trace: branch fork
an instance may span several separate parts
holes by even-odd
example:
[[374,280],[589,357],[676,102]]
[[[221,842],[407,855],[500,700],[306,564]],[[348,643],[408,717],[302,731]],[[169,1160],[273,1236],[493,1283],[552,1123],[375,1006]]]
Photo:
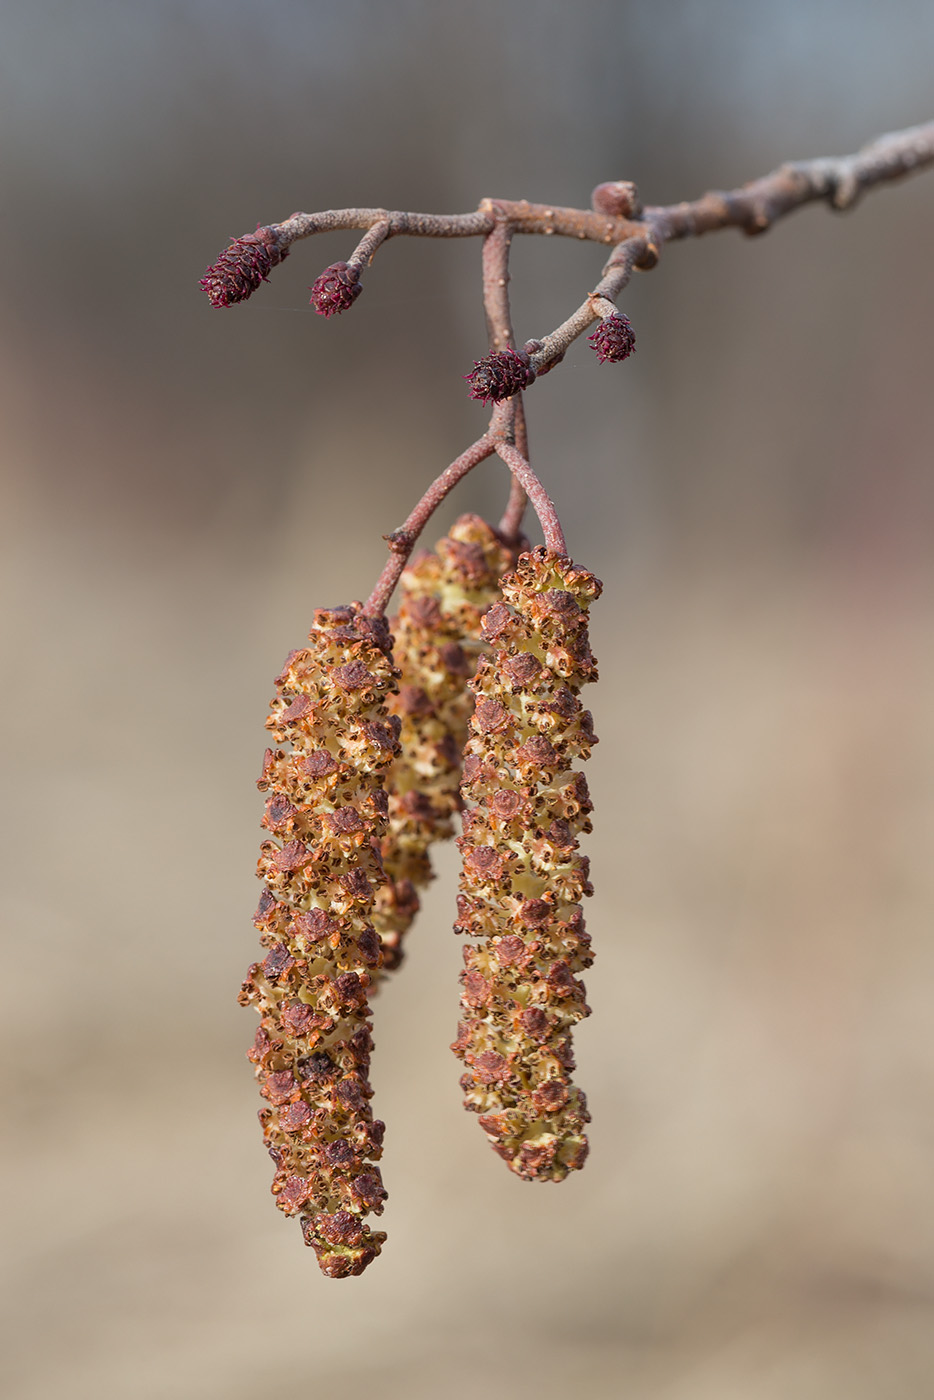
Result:
[[[380,246],[393,237],[482,238],[482,286],[489,352],[469,376],[474,396],[494,404],[488,430],[436,479],[401,527],[387,536],[391,556],[366,606],[367,613],[381,614],[421,531],[435,509],[462,477],[491,455],[498,455],[511,472],[511,493],[498,530],[504,543],[514,546],[520,539],[527,500],[536,509],[548,546],[564,553],[564,538],[551,501],[531,467],[522,390],[560,363],[569,347],[597,321],[600,328],[588,337],[601,362],[627,358],[635,344],[630,325],[615,305],[634,273],[656,267],[664,244],[731,227],[753,237],[765,232],[779,219],[811,202],[824,201],[837,211],[848,210],[869,188],[914,174],[934,164],[934,121],[878,137],[853,155],[788,163],[734,191],[711,191],[697,199],[664,206],[644,206],[634,183],[622,179],[597,185],[588,210],[485,197],[473,213],[446,215],[359,208],[296,214],[234,241],[201,281],[213,305],[225,306],[250,296],[297,241],[325,231],[361,229],[365,232],[346,262],[328,267],[312,288],[312,303],[325,317],[347,311],[362,290],[361,273],[371,265]],[[509,303],[509,255],[516,234],[571,237],[612,247],[599,281],[576,310],[554,330],[517,348]]]

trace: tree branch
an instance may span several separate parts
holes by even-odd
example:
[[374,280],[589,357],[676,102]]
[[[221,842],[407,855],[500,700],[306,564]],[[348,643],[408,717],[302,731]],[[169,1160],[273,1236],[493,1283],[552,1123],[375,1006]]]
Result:
[[[496,220],[493,228],[485,237],[483,247],[483,295],[490,353],[514,348],[515,337],[511,319],[508,286],[510,278],[509,255],[513,228],[496,206],[491,204]],[[507,544],[515,545],[519,540],[527,499],[519,480],[512,474],[509,500],[498,530]],[[516,446],[525,459],[529,456],[526,424],[521,391],[506,401],[508,409],[500,428]]]
[[647,206],[638,222],[633,222],[606,265],[601,280],[574,314],[542,340],[542,348],[530,358],[537,375],[546,372],[561,360],[570,344],[602,314],[593,306],[596,297],[615,302],[636,268],[647,270],[656,265],[664,243],[735,226],[751,237],[767,231],[776,220],[811,202],[826,200],[839,211],[850,209],[864,192],[876,185],[915,173],[934,163],[934,122],[877,138],[854,155],[785,164],[769,174],[731,192],[709,192],[694,201],[667,206]]
[[468,448],[436,478],[406,519],[403,525],[386,537],[390,547],[390,556],[364,608],[368,615],[383,614],[421,532],[433,513],[458,482],[478,464],[493,454],[496,445],[488,432]]
[[[440,215],[361,208],[300,213],[234,240],[201,281],[213,305],[223,307],[248,298],[287,254],[292,243],[321,232],[343,229],[366,230],[348,261],[328,267],[312,288],[312,304],[324,315],[340,314],[352,305],[360,291],[359,275],[383,242],[400,235],[424,237],[483,237],[483,295],[491,354],[469,376],[476,397],[496,402],[488,430],[438,477],[398,531],[389,536],[391,555],[365,608],[371,614],[383,612],[421,530],[447,493],[477,464],[495,452],[509,467],[512,477],[511,496],[499,530],[509,544],[518,542],[527,495],[536,510],[549,548],[562,555],[567,551],[554,506],[530,465],[521,390],[561,361],[568,347],[596,320],[602,320],[601,342],[592,337],[601,360],[626,358],[634,344],[628,320],[615,312],[615,303],[636,269],[647,270],[657,265],[663,244],[731,227],[756,236],[793,210],[822,199],[838,210],[850,209],[867,189],[916,173],[934,163],[934,122],[878,137],[853,155],[788,163],[734,191],[711,191],[693,201],[642,208],[636,187],[628,181],[607,182],[595,188],[590,211],[487,197],[473,214]],[[514,234],[570,237],[614,246],[598,282],[575,312],[546,337],[527,341],[520,352],[516,346],[509,307],[509,250]]]
[[546,546],[554,553],[561,556],[567,556],[566,541],[553,503],[525,457],[510,443],[502,439],[495,439],[494,450],[506,464],[523,489],[534,509],[542,528]]

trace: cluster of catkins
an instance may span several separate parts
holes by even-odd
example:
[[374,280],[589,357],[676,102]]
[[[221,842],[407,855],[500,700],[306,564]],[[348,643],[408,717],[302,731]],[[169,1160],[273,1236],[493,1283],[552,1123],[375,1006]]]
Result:
[[601,588],[594,576],[540,547],[515,558],[486,523],[465,515],[442,541],[404,570],[398,614],[389,624],[354,605],[317,611],[307,645],[291,653],[279,678],[267,723],[275,746],[267,750],[259,786],[267,795],[258,873],[265,884],[254,920],[267,954],[249,969],[239,1000],[256,1007],[262,1019],[250,1054],[265,1102],[259,1117],[275,1170],[271,1189],[281,1210],[297,1217],[323,1272],[332,1278],[360,1274],[380,1252],[385,1235],[365,1223],[387,1198],[378,1166],[385,1126],[372,1115],[368,1073],[372,1044],[369,999],[382,978],[401,962],[403,939],[419,907],[419,891],[431,880],[430,845],[453,835],[456,815],[463,812],[463,864],[456,930],[465,935],[461,1022],[453,1049],[463,1063],[465,1102],[511,1169],[525,1179],[560,1180],[586,1160],[586,1101],[572,1081],[571,1027],[589,1012],[577,974],[591,962],[580,902],[591,890],[576,838],[590,829],[588,785],[572,764],[587,757],[595,738],[577,692],[597,674],[588,641],[587,609]]

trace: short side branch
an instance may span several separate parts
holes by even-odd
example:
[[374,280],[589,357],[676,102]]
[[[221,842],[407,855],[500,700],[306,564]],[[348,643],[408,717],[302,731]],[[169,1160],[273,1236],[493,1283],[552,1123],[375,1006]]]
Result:
[[[490,207],[497,216],[494,227],[484,240],[482,269],[484,306],[487,326],[490,353],[516,347],[509,300],[509,254],[513,232],[512,227],[500,210],[490,203]],[[507,545],[516,545],[519,539],[527,500],[524,490],[515,476],[511,476],[510,497],[498,530]],[[500,429],[518,448],[523,457],[529,458],[527,432],[522,395],[520,391],[507,401]]]
[[498,439],[494,445],[495,452],[506,464],[523,489],[534,509],[541,525],[546,545],[550,551],[561,556],[567,556],[566,541],[553,503],[525,457],[511,443]]
[[491,435],[485,434],[456,459],[436,478],[409,515],[402,526],[386,537],[391,553],[377,583],[365,605],[364,612],[372,616],[382,615],[385,609],[421,532],[433,513],[458,482],[481,462],[493,454],[495,445]]
[[[709,192],[694,201],[667,206],[646,206],[639,222],[616,220],[627,225],[627,232],[606,265],[603,278],[573,315],[542,340],[541,347],[532,357],[532,365],[539,376],[561,361],[568,347],[602,314],[593,303],[599,297],[614,303],[636,268],[647,270],[656,265],[664,243],[732,227],[754,236],[767,231],[776,220],[811,202],[825,200],[838,210],[850,209],[864,192],[880,183],[902,178],[934,164],[934,122],[877,138],[852,156],[789,163],[733,192]],[[517,223],[517,231],[533,231]],[[606,217],[593,216],[607,226]],[[554,231],[547,227],[536,231]]]
[[460,215],[440,215],[360,208],[324,211],[310,214],[297,212],[279,224],[270,225],[269,229],[275,236],[279,246],[287,246],[296,241],[324,232],[345,229],[370,229],[377,225],[389,225],[385,237],[400,235],[432,237],[462,237],[482,235],[490,231],[494,223],[493,218],[482,210]]

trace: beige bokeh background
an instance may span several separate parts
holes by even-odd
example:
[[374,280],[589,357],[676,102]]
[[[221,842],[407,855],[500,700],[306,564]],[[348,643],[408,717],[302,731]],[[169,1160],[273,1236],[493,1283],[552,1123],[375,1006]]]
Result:
[[[845,219],[809,209],[755,242],[730,233],[672,249],[624,298],[640,347],[626,367],[598,366],[582,344],[527,397],[534,460],[560,505],[572,551],[607,584],[593,623],[602,681],[589,697],[602,741],[588,769],[597,808],[589,921],[598,951],[578,1064],[595,1115],[588,1169],[556,1190],[509,1176],[459,1105],[453,1038],[460,950],[449,932],[456,864],[444,853],[404,970],[375,1008],[377,1111],[387,1120],[388,1247],[363,1279],[330,1283],[271,1204],[236,986],[253,953],[259,769],[271,679],[316,606],[366,593],[395,526],[421,488],[483,425],[459,377],[484,347],[475,243],[386,246],[350,316],[326,324],[306,307],[308,283],[352,244],[338,235],[300,246],[248,306],[212,312],[195,284],[228,237],[298,209],[358,203],[465,211],[488,193],[581,205],[599,179],[633,177],[654,203],[734,184],[790,158],[847,151],[878,132],[929,118],[934,12],[918,3],[551,3],[199,0],[176,4],[16,1],[5,8],[0,90],[4,200],[2,360],[7,781],[5,1065],[6,1395],[247,1400],[274,1395],[709,1400],[916,1400],[934,1390],[931,1019],[934,801],[931,175],[875,194]],[[599,270],[600,250],[526,239],[514,251],[518,337],[546,332],[577,304]],[[442,512],[498,512],[506,485],[487,464]]]

